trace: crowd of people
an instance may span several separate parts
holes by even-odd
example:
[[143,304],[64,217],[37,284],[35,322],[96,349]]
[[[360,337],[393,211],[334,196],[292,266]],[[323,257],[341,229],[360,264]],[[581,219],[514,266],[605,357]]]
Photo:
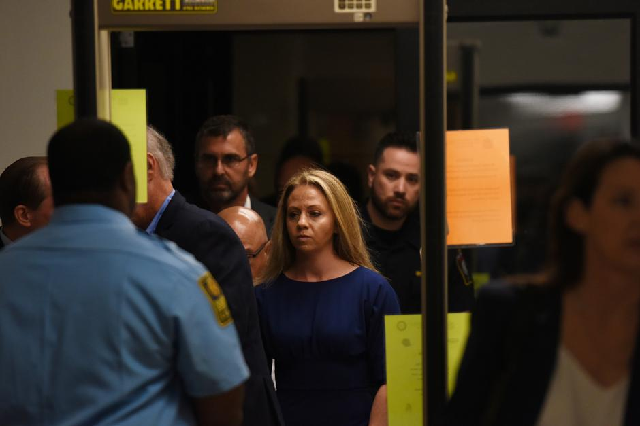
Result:
[[[415,135],[392,131],[380,140],[366,175],[369,197],[361,204],[353,200],[356,188],[339,167],[325,166],[319,146],[310,138],[291,138],[278,160],[274,194],[261,201],[249,189],[258,166],[256,143],[246,122],[227,114],[206,119],[196,136],[194,167],[199,187],[185,197],[172,186],[175,161],[171,144],[155,127],[147,127],[147,202],[135,204],[135,184],[128,141],[115,126],[97,119],[80,119],[57,131],[48,142],[47,157],[26,157],[13,162],[0,176],[0,424],[15,425],[195,425],[379,426],[387,424],[384,315],[420,313],[421,268],[419,211],[420,165]],[[611,140],[589,143],[576,155],[559,187],[551,213],[550,259],[546,283],[526,286],[499,284],[484,287],[477,300],[462,250],[449,251],[448,311],[474,311],[471,332],[446,419],[452,425],[640,425],[638,396],[640,357],[637,350],[640,294],[640,150],[635,143]]]

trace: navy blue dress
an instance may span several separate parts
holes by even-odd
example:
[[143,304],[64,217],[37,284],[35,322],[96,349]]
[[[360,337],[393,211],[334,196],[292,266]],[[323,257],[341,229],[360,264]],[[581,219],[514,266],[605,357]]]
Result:
[[367,426],[374,396],[380,386],[385,383],[384,332],[384,315],[400,313],[397,296],[386,280],[380,275],[361,266],[344,276],[320,282],[303,282],[292,280],[281,274],[273,283],[256,287],[259,314],[267,357],[275,360],[276,387],[286,426]]

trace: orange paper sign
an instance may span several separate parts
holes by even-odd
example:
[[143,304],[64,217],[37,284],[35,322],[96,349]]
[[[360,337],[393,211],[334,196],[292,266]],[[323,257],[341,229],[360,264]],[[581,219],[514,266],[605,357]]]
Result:
[[471,246],[491,244],[511,244],[513,239],[510,163],[509,150],[509,134],[508,129],[447,131],[446,171],[447,185],[447,218],[449,227],[448,246]]

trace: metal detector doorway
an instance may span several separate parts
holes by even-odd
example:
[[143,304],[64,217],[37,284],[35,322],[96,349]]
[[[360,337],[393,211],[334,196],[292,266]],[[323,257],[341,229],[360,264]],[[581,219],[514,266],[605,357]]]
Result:
[[[209,32],[242,31],[250,38],[259,31],[281,32],[292,31],[399,31],[404,33],[405,41],[417,39],[406,34],[418,30],[418,43],[404,43],[404,48],[414,52],[419,64],[414,71],[419,82],[417,91],[400,91],[395,94],[397,115],[405,118],[410,115],[399,112],[414,102],[418,110],[417,123],[422,135],[421,160],[423,169],[421,201],[423,258],[422,271],[423,389],[424,425],[444,425],[444,409],[447,397],[446,364],[446,255],[444,165],[447,103],[445,82],[446,42],[444,1],[388,0],[312,0],[308,1],[282,0],[275,2],[244,0],[223,1],[217,0],[94,0],[90,1],[72,0],[74,55],[74,82],[77,116],[96,116],[109,119],[109,91],[112,86],[112,33],[126,31],[205,31]],[[479,4],[472,0],[449,0],[448,5],[449,20],[457,22],[476,21],[514,21],[572,19],[627,19],[631,22],[630,58],[630,128],[632,135],[637,136],[640,124],[638,102],[640,87],[637,82],[637,64],[640,59],[640,5],[624,0],[616,0],[596,5],[587,5],[578,0],[546,0],[535,3],[519,4],[493,0]],[[296,123],[297,128],[305,128],[304,119]],[[302,94],[305,89],[303,83],[299,88]]]
[[[422,240],[428,262],[423,261],[422,290],[423,322],[423,398],[425,424],[442,424],[446,398],[446,391],[445,272],[446,250],[444,210],[444,141],[446,105],[445,92],[445,73],[444,2],[430,2],[423,5],[416,1],[348,0],[317,0],[302,2],[291,0],[272,2],[237,0],[230,2],[190,0],[151,1],[127,0],[94,0],[90,2],[73,0],[74,81],[76,117],[90,116],[109,119],[110,103],[110,91],[113,85],[112,66],[112,33],[126,31],[243,31],[250,35],[251,31],[329,30],[353,32],[394,30],[400,28],[420,29],[420,39],[429,41],[415,46],[415,55],[421,58],[419,63],[429,65],[413,72],[416,76],[428,74],[428,78],[419,78],[419,111],[429,110],[430,114],[419,113],[420,129],[424,140],[430,142],[421,148],[423,166],[428,172],[421,196],[430,196],[422,203],[433,208],[425,215],[429,235],[429,244]],[[430,282],[430,290],[426,290],[426,282]],[[298,128],[304,127],[304,123],[298,123]],[[424,163],[426,157],[432,165]]]

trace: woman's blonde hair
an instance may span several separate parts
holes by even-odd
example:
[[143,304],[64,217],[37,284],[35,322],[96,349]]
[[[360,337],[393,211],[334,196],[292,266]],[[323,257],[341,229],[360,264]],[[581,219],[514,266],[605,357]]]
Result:
[[295,261],[295,249],[288,234],[286,223],[288,198],[295,188],[302,185],[312,185],[323,193],[335,218],[335,228],[336,234],[333,241],[333,248],[338,257],[352,264],[365,267],[377,272],[370,259],[361,228],[362,220],[353,200],[340,180],[330,173],[317,169],[305,169],[293,176],[285,185],[278,203],[276,219],[272,231],[272,244],[270,256],[265,271],[259,278],[259,282],[266,282],[273,281],[285,270],[289,269]]

